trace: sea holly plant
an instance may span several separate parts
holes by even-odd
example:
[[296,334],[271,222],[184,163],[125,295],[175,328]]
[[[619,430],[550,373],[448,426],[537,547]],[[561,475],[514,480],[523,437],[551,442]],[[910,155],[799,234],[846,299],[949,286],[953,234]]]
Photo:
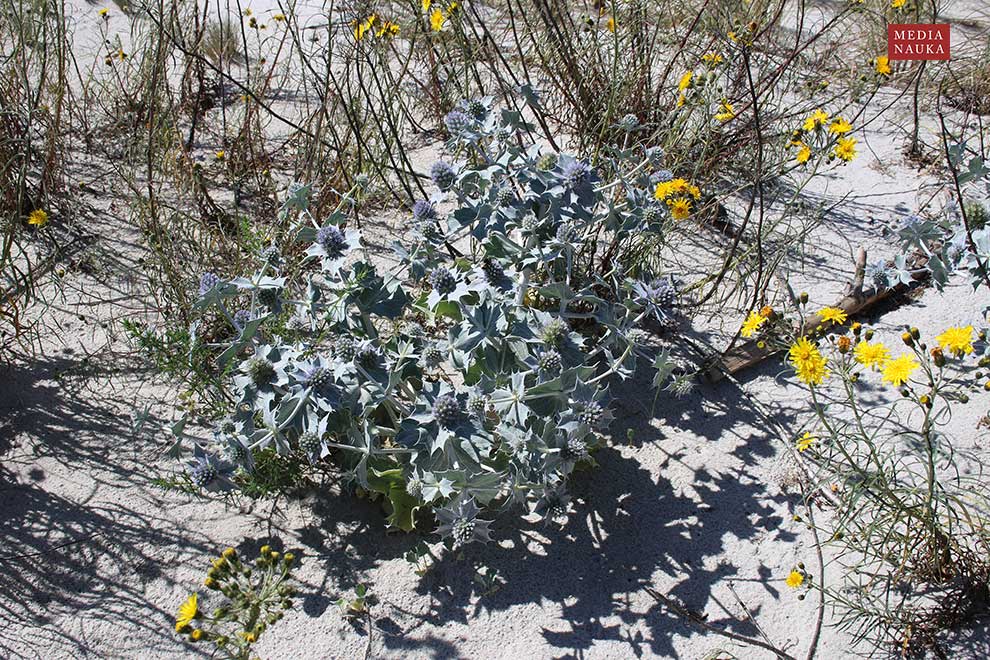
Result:
[[944,288],[952,275],[956,274],[966,279],[974,289],[982,287],[990,288],[990,216],[987,199],[990,194],[990,170],[981,156],[971,154],[963,141],[950,145],[946,142],[946,162],[952,176],[948,200],[939,211],[926,214],[911,214],[903,218],[895,231],[901,253],[895,256],[891,266],[881,262],[867,265],[865,284],[880,291],[900,283],[911,284],[914,273],[909,264],[908,255],[915,254],[922,256],[922,263],[915,267],[924,270],[938,289]]
[[412,240],[394,244],[400,265],[388,272],[367,257],[359,233],[349,228],[340,207],[323,220],[310,215],[306,186],[293,186],[283,210],[300,248],[285,253],[302,255],[298,263],[262,254],[254,274],[204,278],[197,311],[227,321],[230,336],[208,345],[229,382],[231,406],[210,437],[196,436],[182,423],[175,425],[175,454],[186,457],[195,488],[235,490],[249,478],[260,452],[303,456],[314,465],[335,465],[355,487],[382,499],[390,525],[405,530],[431,524],[451,549],[491,539],[494,517],[513,511],[559,520],[567,513],[567,478],[579,463],[592,464],[612,420],[608,383],[631,374],[642,348],[634,341],[649,318],[668,328],[676,324],[678,294],[670,276],[643,272],[622,261],[626,246],[659,232],[671,214],[659,201],[650,173],[660,157],[657,152],[618,151],[597,168],[566,154],[545,153],[514,138],[527,127],[516,112],[495,113],[487,100],[465,103],[451,122],[450,158],[430,168],[437,190],[432,198],[412,205]]

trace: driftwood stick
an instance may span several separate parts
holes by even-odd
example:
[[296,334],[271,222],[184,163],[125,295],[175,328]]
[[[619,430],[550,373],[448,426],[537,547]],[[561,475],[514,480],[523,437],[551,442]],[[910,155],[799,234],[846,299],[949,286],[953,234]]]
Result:
[[759,639],[732,632],[724,628],[708,622],[706,615],[689,609],[671,598],[650,587],[644,587],[645,591],[659,603],[667,607],[669,611],[683,621],[737,642],[765,649],[773,653],[782,660],[797,660],[793,656],[767,642]]
[[[870,309],[888,298],[907,292],[928,279],[931,275],[926,269],[917,268],[912,271],[913,284],[909,286],[901,283],[893,287],[868,296],[863,293],[866,259],[866,250],[860,247],[856,259],[856,266],[853,280],[847,285],[846,294],[831,306],[842,309],[850,318]],[[721,358],[707,369],[705,375],[709,381],[716,382],[724,378],[726,374],[733,374],[757,364],[778,351],[765,345],[761,348],[758,341],[749,340],[727,351]],[[822,319],[817,316],[806,325],[804,333],[806,336],[814,333],[822,323]]]

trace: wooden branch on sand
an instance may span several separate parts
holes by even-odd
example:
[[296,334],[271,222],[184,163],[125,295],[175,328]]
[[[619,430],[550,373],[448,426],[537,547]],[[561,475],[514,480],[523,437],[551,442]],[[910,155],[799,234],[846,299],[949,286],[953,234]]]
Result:
[[[909,286],[902,283],[871,295],[865,295],[863,289],[866,261],[866,250],[860,247],[856,260],[856,267],[853,281],[848,285],[845,295],[831,306],[842,310],[850,317],[869,310],[887,299],[913,289],[930,277],[930,273],[927,269],[919,267],[912,270],[913,284]],[[735,374],[762,361],[777,351],[765,345],[761,348],[758,341],[750,340],[730,349],[722,355],[721,359],[709,366],[705,373],[708,380],[714,382],[721,380],[727,374]],[[817,316],[805,326],[805,336],[813,334],[822,323],[822,319]]]

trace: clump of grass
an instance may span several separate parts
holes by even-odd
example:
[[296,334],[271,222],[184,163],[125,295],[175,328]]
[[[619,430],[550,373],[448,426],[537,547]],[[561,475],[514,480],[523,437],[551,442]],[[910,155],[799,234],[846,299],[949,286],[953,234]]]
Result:
[[983,116],[990,115],[990,42],[979,55],[965,60],[961,67],[957,67],[949,72],[941,92],[949,105],[965,112]]
[[228,64],[243,61],[245,56],[240,47],[241,35],[236,32],[230,21],[208,22],[200,46],[202,52],[217,66],[223,67]]
[[[68,40],[65,17],[60,4],[40,1],[18,2],[3,0],[0,4],[0,272],[5,273],[4,286],[10,285],[30,297],[34,285],[33,264],[36,251],[26,246],[37,239],[36,231],[69,206],[64,196],[65,168],[65,133],[69,118],[68,59]],[[22,330],[19,309],[24,305],[7,296],[0,299],[0,318],[10,323],[18,335]]]

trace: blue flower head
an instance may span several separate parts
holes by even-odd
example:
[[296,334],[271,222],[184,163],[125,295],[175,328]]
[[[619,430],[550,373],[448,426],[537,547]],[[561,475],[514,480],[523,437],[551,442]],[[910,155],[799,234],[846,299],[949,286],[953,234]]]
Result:
[[326,252],[329,257],[336,258],[343,256],[348,246],[347,240],[343,232],[337,227],[333,225],[329,225],[322,228],[317,232],[316,241]]
[[438,216],[432,203],[426,200],[419,200],[414,203],[412,210],[413,219],[418,222],[433,220]]
[[204,295],[211,290],[218,284],[220,283],[220,278],[215,274],[211,272],[206,272],[200,277],[199,288],[199,295]]
[[456,179],[455,173],[452,167],[444,161],[438,161],[431,166],[430,173],[431,178],[437,187],[442,191],[447,191],[453,186]]

